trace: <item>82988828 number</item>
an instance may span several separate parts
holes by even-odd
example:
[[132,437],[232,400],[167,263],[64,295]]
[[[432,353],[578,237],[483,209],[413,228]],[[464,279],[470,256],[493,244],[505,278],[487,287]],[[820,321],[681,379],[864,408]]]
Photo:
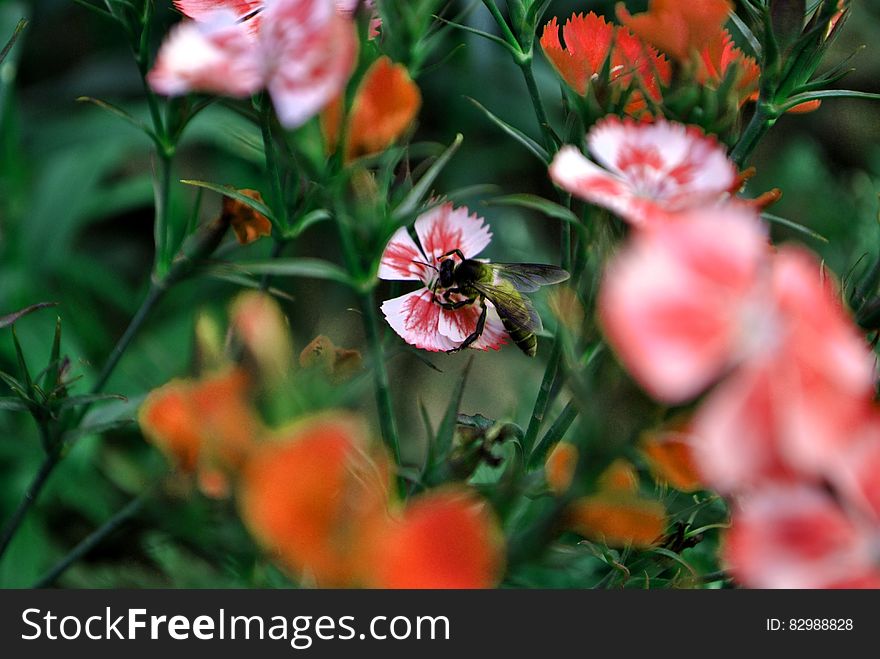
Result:
[[790,619],[788,628],[792,631],[849,631],[853,629],[853,619],[812,619],[808,618],[806,619]]

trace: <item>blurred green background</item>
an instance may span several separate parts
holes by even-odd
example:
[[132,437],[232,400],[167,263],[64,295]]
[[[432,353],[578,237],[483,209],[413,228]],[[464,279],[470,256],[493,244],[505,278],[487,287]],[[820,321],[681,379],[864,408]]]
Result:
[[[4,42],[22,16],[31,22],[11,56],[0,68],[0,315],[39,301],[58,301],[60,307],[25,318],[17,327],[29,361],[39,369],[48,358],[56,314],[63,319],[63,347],[85,391],[145,294],[152,262],[153,202],[151,144],[140,132],[95,106],[75,101],[80,95],[106,99],[139,116],[147,117],[140,80],[124,39],[106,21],[68,0],[0,0],[0,41]],[[785,194],[771,212],[809,227],[827,238],[827,244],[774,225],[775,239],[806,241],[843,277],[861,257],[878,253],[878,194],[880,190],[880,104],[857,100],[827,100],[817,113],[782,118],[753,158],[759,173],[748,189],[752,196],[776,186]],[[65,574],[61,584],[74,587],[149,586],[213,587],[281,585],[285,580],[256,550],[227,503],[164,495]],[[425,99],[416,138],[448,144],[458,131],[465,135],[464,145],[435,188],[440,192],[481,183],[496,184],[500,193],[531,192],[552,196],[546,173],[520,148],[487,121],[466,98],[474,98],[512,124],[537,137],[537,128],[519,71],[500,48],[471,35],[452,32],[435,59],[450,58],[418,79]],[[131,429],[81,439],[64,460],[0,564],[0,587],[27,587],[75,544],[166,471],[164,460]],[[194,310],[212,308],[220,319],[237,288],[227,283],[202,279],[181,284],[161,304],[119,366],[105,391],[127,395],[130,401],[94,408],[91,419],[132,416],[144,393],[174,377],[191,373]],[[215,104],[187,129],[173,178],[198,179],[264,190],[258,130],[230,109]],[[509,347],[499,353],[477,354],[462,411],[526,424],[549,346],[542,342],[536,361]],[[394,351],[389,367],[408,462],[418,462],[425,442],[418,407],[422,401],[437,422],[468,356],[428,355],[436,370],[406,351]],[[292,300],[283,302],[299,349],[319,333],[329,335],[338,346],[363,348],[361,325],[348,292],[326,281],[278,280]],[[470,207],[485,216],[496,236],[484,256],[503,261],[556,261],[558,228],[545,217],[511,209],[486,206],[477,200]],[[32,421],[25,416],[0,411],[0,521],[7,520],[43,457]],[[880,93],[880,0],[855,0],[853,15],[827,61],[833,63],[865,43],[868,47],[853,60],[856,71],[842,83],[850,89]],[[339,260],[332,228],[318,224],[285,253]],[[559,86],[547,63],[539,56],[537,76],[552,114],[559,117]],[[614,2],[552,2],[547,18],[590,10],[612,14]],[[0,330],[0,368],[12,372],[16,367],[10,332]],[[193,190],[177,185],[172,193],[175,212],[186,213],[193,203]],[[469,24],[491,32],[494,24],[480,3],[473,3]],[[208,192],[201,211],[205,221],[217,214],[220,198]],[[372,393],[364,390],[359,408],[373,418]],[[176,19],[168,1],[156,0],[168,25]],[[269,253],[268,240],[241,251],[252,256]],[[629,2],[635,12],[647,3]]]

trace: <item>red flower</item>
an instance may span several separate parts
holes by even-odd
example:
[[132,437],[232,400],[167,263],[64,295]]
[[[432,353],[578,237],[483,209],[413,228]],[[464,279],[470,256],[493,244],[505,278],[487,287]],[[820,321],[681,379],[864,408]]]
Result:
[[642,39],[656,46],[659,50],[680,61],[688,61],[693,53],[701,51],[721,30],[733,6],[729,0],[691,0],[687,2],[680,0],[650,0],[648,12],[632,16],[621,2],[617,6],[617,14],[622,24]]
[[586,15],[574,13],[561,29],[565,45],[560,42],[557,18],[553,19],[545,26],[540,43],[545,54],[564,81],[580,95],[585,95],[590,85],[596,83],[606,64],[610,65],[610,79],[603,82],[622,93],[631,90],[631,95],[626,108],[627,113],[635,116],[642,112],[647,105],[641,90],[645,90],[654,101],[661,101],[661,84],[669,84],[671,72],[668,61],[633,35],[629,30],[612,26],[593,12]]

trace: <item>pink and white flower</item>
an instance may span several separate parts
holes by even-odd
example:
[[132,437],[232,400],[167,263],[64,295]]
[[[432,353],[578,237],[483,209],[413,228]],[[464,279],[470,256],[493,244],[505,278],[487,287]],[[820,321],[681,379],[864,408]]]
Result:
[[696,396],[737,362],[757,342],[773,340],[768,334],[768,320],[760,307],[760,276],[768,251],[766,231],[753,210],[739,205],[724,205],[680,215],[675,223],[664,224],[653,231],[637,233],[606,269],[598,301],[600,323],[611,345],[634,378],[656,399],[669,403],[680,403]]
[[242,20],[259,8],[256,3],[227,0],[218,2],[179,0],[181,10],[194,16],[196,20],[183,22],[173,29],[160,50],[156,63],[148,78],[151,88],[162,94],[177,95],[198,91],[246,98],[264,88],[268,90],[281,123],[290,129],[301,125],[339,95],[346,85],[356,60],[357,42],[352,21],[337,11],[333,0],[278,0],[263,4],[263,10],[248,20]]
[[[449,351],[457,348],[476,328],[481,309],[477,302],[454,310],[443,308],[437,300],[445,292],[442,288],[432,292],[438,276],[436,269],[441,257],[456,249],[460,250],[466,259],[475,258],[489,243],[492,235],[483,219],[463,208],[456,208],[449,202],[424,212],[416,221],[414,227],[421,249],[411,237],[404,226],[397,230],[386,247],[382,257],[378,275],[381,279],[419,281],[424,285],[417,290],[384,302],[381,308],[389,324],[407,343],[428,351]],[[498,349],[507,341],[507,333],[494,307],[487,300],[488,312],[483,334],[470,347],[481,350]],[[453,293],[451,302],[463,300],[462,296]]]
[[652,123],[643,123],[611,116],[597,123],[587,136],[587,144],[596,162],[586,158],[575,146],[565,146],[558,152],[550,166],[550,176],[556,184],[577,197],[608,209],[635,226],[650,225],[667,219],[672,214],[712,204],[727,198],[739,180],[736,168],[716,139],[703,133],[701,129],[659,119]]
[[723,550],[725,562],[736,580],[743,585],[758,588],[880,588],[880,570],[877,559],[880,542],[879,529],[836,501],[820,488],[794,484],[773,486],[753,492],[742,499],[733,512],[731,527],[726,535]]
[[721,492],[733,492],[782,478],[826,480],[836,478],[840,456],[849,454],[863,436],[871,418],[875,368],[871,352],[843,309],[830,277],[826,276],[814,256],[801,248],[785,247],[772,257],[765,307],[772,312],[774,342],[756,346],[742,366],[710,394],[698,412],[693,426],[699,448],[694,456],[705,480]]

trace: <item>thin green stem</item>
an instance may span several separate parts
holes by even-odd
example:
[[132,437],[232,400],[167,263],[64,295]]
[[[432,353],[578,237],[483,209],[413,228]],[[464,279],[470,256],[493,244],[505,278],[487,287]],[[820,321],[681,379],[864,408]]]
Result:
[[125,352],[144,324],[148,316],[167,290],[167,285],[163,280],[152,283],[142,303],[124,332],[111,352],[92,388],[90,393],[98,393],[103,390]]
[[0,536],[0,558],[4,555],[26,515],[36,500],[46,481],[58,463],[60,455],[60,447],[56,447],[46,455],[37,473],[27,489],[23,498],[10,519],[6,523]]
[[557,149],[556,138],[551,127],[547,113],[535,79],[532,67],[532,58],[530,57],[518,62],[524,78],[544,142],[545,147],[552,155]]
[[147,494],[141,494],[116,513],[106,522],[78,544],[50,570],[34,584],[33,588],[46,588],[52,586],[59,577],[72,565],[77,562],[125,523],[140,512],[143,508],[147,499]]
[[265,155],[266,168],[271,187],[270,207],[272,208],[273,214],[284,231],[289,230],[288,212],[280,172],[277,161],[277,149],[272,133],[272,105],[268,95],[264,94],[261,100],[260,115],[260,126]]
[[494,0],[483,0],[484,5],[487,7],[500,29],[503,37],[506,42],[518,52],[521,52],[521,46]]
[[397,464],[401,464],[400,441],[391,396],[385,356],[380,335],[376,301],[372,292],[360,294],[360,301],[368,343],[376,393],[376,399],[381,431],[383,439],[395,458]]

